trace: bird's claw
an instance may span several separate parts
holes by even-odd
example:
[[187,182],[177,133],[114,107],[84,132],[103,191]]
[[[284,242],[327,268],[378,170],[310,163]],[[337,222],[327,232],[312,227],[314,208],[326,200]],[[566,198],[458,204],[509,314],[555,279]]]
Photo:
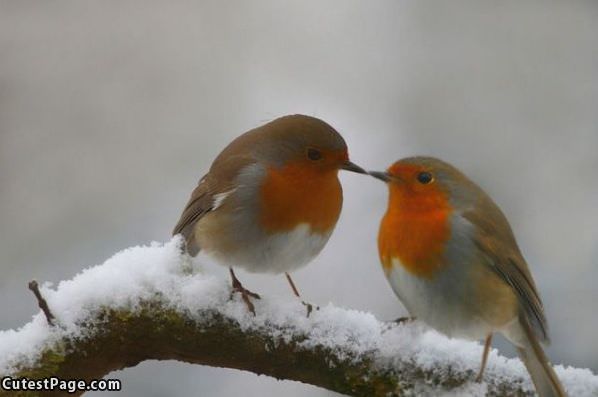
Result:
[[[301,301],[301,303],[305,306],[307,310],[307,315],[305,316],[309,319],[310,315],[314,309],[314,305],[311,304],[304,301]],[[316,311],[317,310],[321,310],[319,306],[315,306]]]
[[248,309],[254,316],[256,315],[255,308],[254,304],[252,303],[251,298],[257,299],[261,299],[260,295],[249,290],[243,287],[240,282],[234,282],[233,280],[233,284],[230,297],[231,300],[234,293],[240,293],[243,301],[244,301]]

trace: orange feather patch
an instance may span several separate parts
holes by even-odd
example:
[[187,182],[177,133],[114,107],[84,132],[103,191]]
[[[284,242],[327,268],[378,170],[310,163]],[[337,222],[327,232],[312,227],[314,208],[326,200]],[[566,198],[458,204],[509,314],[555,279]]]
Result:
[[445,194],[437,188],[432,188],[424,192],[420,191],[414,192],[405,185],[390,183],[390,190],[389,207],[381,223],[378,239],[379,250],[380,256],[385,272],[389,273],[393,265],[393,259],[397,258],[407,271],[419,277],[430,278],[443,266],[442,256],[450,234],[449,218],[451,209]]
[[338,176],[338,168],[324,169],[312,166],[303,159],[290,163],[280,168],[272,168],[268,169],[261,191],[260,223],[269,232],[284,232],[292,230],[300,224],[305,223],[309,224],[312,230],[321,233],[329,232],[335,225],[340,215],[342,204],[342,190]]

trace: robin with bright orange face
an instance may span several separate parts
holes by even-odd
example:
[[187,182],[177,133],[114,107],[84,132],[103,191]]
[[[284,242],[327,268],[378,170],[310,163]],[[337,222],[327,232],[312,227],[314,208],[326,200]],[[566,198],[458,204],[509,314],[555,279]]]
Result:
[[300,115],[282,117],[245,133],[234,140],[217,156],[206,175],[199,182],[172,233],[184,235],[188,252],[195,256],[201,249],[221,263],[229,267],[234,291],[239,292],[251,312],[255,313],[251,299],[260,297],[244,288],[235,276],[233,267],[241,267],[251,272],[268,273],[285,273],[295,295],[299,294],[288,272],[292,271],[307,264],[322,250],[332,233],[341,212],[343,197],[338,172],[342,169],[365,174],[363,169],[349,161],[347,145],[339,133],[328,124],[316,118]]
[[530,374],[540,396],[565,396],[564,390],[540,345],[548,340],[547,325],[542,304],[529,269],[519,249],[508,222],[499,208],[483,190],[454,167],[440,160],[427,157],[413,157],[397,161],[385,172],[370,172],[371,175],[387,183],[389,190],[388,209],[381,222],[378,240],[379,252],[384,272],[394,291],[411,315],[449,336],[486,340],[478,380],[482,377],[493,333],[500,332],[515,345]]

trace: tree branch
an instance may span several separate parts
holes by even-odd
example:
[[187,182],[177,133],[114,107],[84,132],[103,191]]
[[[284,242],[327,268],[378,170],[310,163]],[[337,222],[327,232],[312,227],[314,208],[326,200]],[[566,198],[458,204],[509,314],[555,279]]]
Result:
[[[0,377],[7,375],[18,378],[38,379],[53,376],[66,380],[77,379],[91,380],[103,377],[112,371],[134,366],[145,360],[176,360],[196,364],[245,370],[278,378],[299,381],[352,396],[371,396],[434,395],[441,391],[466,391],[481,395],[533,396],[531,383],[520,361],[498,356],[495,351],[491,352],[483,384],[474,383],[482,351],[480,344],[445,338],[417,323],[399,324],[378,322],[371,314],[326,306],[306,317],[304,307],[297,301],[274,301],[266,297],[256,302],[257,316],[250,315],[238,296],[230,301],[230,288],[225,281],[199,272],[192,274],[187,258],[180,255],[177,241],[161,246],[138,248],[119,254],[104,264],[87,270],[70,281],[61,283],[55,291],[47,287],[41,288],[55,317],[56,326],[49,326],[41,312],[21,330],[0,332]],[[598,378],[588,370],[556,368],[572,396],[590,395],[598,391]],[[47,392],[28,392],[21,395],[33,396],[51,394]],[[0,386],[0,395],[20,395],[4,390]]]
[[[417,389],[421,385],[439,386],[448,389],[454,389],[474,379],[474,371],[459,372],[449,367],[441,369],[435,368],[426,370],[408,362],[397,368],[375,364],[378,359],[375,352],[367,353],[358,356],[339,354],[345,350],[342,345],[338,351],[329,347],[317,346],[306,349],[301,346],[310,336],[297,334],[291,341],[273,336],[272,330],[244,330],[234,321],[217,312],[202,313],[207,322],[197,322],[155,301],[143,303],[135,312],[109,309],[99,312],[96,318],[91,319],[83,332],[94,335],[86,338],[64,338],[56,342],[53,347],[45,349],[33,365],[17,365],[16,377],[40,378],[54,376],[64,379],[99,379],[112,371],[132,367],[145,360],[176,360],[196,364],[244,370],[277,378],[299,381],[352,396],[398,396]],[[492,395],[532,395],[522,388],[523,379],[507,379],[491,386]],[[438,376],[444,372],[451,376]]]
[[37,281],[33,280],[28,283],[28,287],[33,293],[37,299],[38,305],[43,312],[46,318],[47,322],[50,326],[54,326],[54,317],[49,308],[46,301],[42,296],[39,290],[39,286]]

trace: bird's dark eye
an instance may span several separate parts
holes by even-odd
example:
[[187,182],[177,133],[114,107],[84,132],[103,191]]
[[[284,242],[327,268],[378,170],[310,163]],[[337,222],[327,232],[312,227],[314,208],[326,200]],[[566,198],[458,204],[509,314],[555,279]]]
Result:
[[313,148],[309,148],[307,151],[307,155],[310,160],[315,160],[313,161],[320,160],[322,157],[322,153],[318,150]]
[[422,184],[428,184],[433,181],[433,175],[429,172],[427,172],[423,171],[425,172],[420,172],[417,176],[417,180]]

